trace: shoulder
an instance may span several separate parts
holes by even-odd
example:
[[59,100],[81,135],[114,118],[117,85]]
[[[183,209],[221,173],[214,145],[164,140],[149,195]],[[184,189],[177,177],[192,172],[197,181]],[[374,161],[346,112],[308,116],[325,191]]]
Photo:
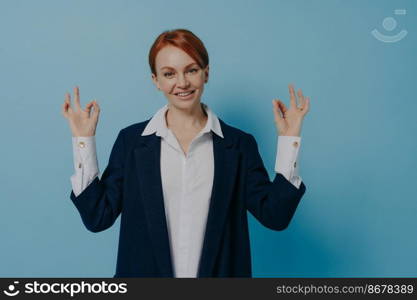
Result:
[[230,125],[224,122],[223,120],[219,119],[219,120],[224,138],[230,139],[234,141],[239,147],[247,147],[252,144],[256,144],[256,141],[253,135],[236,127]]
[[121,129],[119,134],[125,136],[132,136],[141,135],[149,121],[151,120],[149,119],[141,122],[135,123]]
[[149,119],[145,121],[132,124],[125,127],[120,130],[117,136],[114,147],[117,148],[123,148],[128,149],[132,148],[139,139],[140,138],[143,131],[150,120],[151,119]]

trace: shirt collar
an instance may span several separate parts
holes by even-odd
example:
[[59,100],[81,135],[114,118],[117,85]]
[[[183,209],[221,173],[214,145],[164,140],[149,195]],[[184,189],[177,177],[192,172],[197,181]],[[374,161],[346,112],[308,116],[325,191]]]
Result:
[[[143,136],[152,134],[156,132],[156,136],[166,137],[168,130],[166,123],[165,115],[168,108],[168,104],[166,104],[156,112],[156,113],[148,123],[141,135]],[[205,103],[201,103],[203,108],[206,112],[208,117],[207,122],[205,126],[202,130],[201,133],[209,132],[212,131],[222,138],[223,136],[219,120],[218,118]]]

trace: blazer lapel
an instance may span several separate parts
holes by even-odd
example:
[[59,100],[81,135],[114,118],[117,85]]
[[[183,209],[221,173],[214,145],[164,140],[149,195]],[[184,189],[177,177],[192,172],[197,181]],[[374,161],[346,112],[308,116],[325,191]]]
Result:
[[163,277],[174,277],[169,242],[163,196],[160,166],[160,155],[161,147],[160,138],[154,134],[147,136],[140,136],[139,140],[139,144],[134,151],[136,168],[137,168],[139,183],[139,189],[141,193],[145,212],[147,219],[150,238],[157,263]]
[[202,251],[199,264],[197,277],[212,277],[215,261],[219,248],[228,211],[229,204],[231,199],[237,170],[239,155],[239,151],[232,147],[234,142],[224,123],[220,120],[221,125],[224,138],[222,138],[213,133],[214,172],[214,179],[204,239]]

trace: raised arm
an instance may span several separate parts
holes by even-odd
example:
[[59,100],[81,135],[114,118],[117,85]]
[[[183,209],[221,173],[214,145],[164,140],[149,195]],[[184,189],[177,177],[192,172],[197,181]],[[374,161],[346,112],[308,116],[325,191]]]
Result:
[[[306,191],[306,187],[302,181],[296,182],[297,176],[297,170],[293,170],[292,167],[284,168],[276,166],[276,174],[274,180],[271,182],[260,155],[256,141],[252,135],[248,135],[246,141],[246,202],[247,208],[262,225],[274,230],[284,230],[289,224],[303,195]],[[305,98],[301,90],[298,91],[299,104],[297,105],[295,90],[293,86],[289,84],[290,104],[289,110],[281,100],[273,100],[273,111],[277,130],[279,135],[294,139],[293,146],[298,147],[298,141],[295,140],[300,136],[303,118],[307,114],[310,104],[309,98]],[[281,154],[281,164],[295,164],[296,153],[292,152],[289,156]]]
[[73,146],[75,174],[70,178],[73,186],[70,197],[79,212],[83,222],[87,229],[93,232],[98,232],[107,229],[114,223],[121,211],[122,201],[123,166],[124,144],[121,130],[113,147],[108,164],[100,180],[98,177],[98,166],[96,157],[95,142],[95,135],[100,109],[96,101],[89,102],[84,109],[81,109],[79,87],[74,87],[74,106],[71,108],[71,97],[68,92],[65,96],[65,100],[62,106],[62,113],[69,123],[73,138]]

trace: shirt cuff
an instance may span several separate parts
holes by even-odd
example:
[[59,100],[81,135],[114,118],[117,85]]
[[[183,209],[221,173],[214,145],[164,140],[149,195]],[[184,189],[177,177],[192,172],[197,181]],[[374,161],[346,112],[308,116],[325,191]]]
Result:
[[99,172],[96,150],[95,137],[91,136],[89,137],[72,137],[73,154],[74,162],[74,168],[75,172],[70,178],[72,185],[74,194],[77,196],[98,176]]
[[298,189],[301,183],[301,178],[299,175],[299,167],[298,156],[301,143],[301,137],[295,136],[278,136],[277,149],[277,153],[275,165],[275,172],[280,173],[289,181],[295,186],[296,186]]

